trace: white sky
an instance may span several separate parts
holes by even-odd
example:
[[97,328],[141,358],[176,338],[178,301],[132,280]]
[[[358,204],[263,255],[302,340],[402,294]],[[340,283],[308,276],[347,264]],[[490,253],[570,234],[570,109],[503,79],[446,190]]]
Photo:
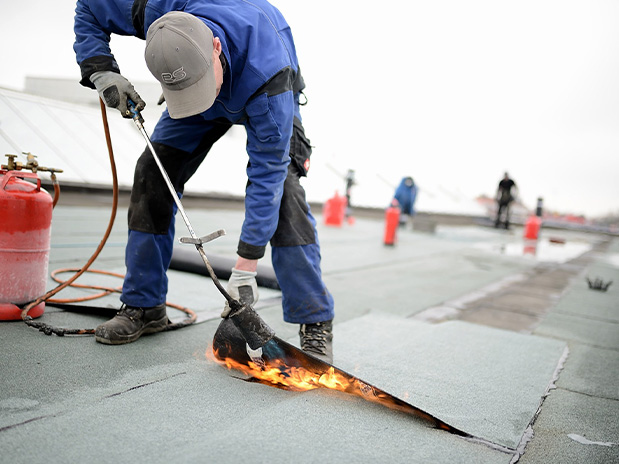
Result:
[[[382,1],[275,0],[274,4],[284,13],[292,27],[310,104],[303,109],[305,127],[314,147],[314,161],[330,168],[313,173],[340,191],[344,184],[333,172],[356,169],[358,182],[353,195],[369,204],[377,185],[396,184],[408,174],[426,191],[446,189],[471,199],[481,193],[492,195],[505,170],[516,180],[524,203],[533,208],[538,195],[544,197],[546,208],[593,216],[619,211],[619,0],[524,0],[507,2],[498,0]],[[0,20],[0,41],[2,48],[1,87],[23,89],[25,76],[80,78],[72,47],[74,0],[32,0],[28,2],[3,2]],[[152,79],[143,61],[143,41],[114,36],[111,46],[124,75],[135,82]],[[378,203],[387,205],[390,198],[379,198]]]

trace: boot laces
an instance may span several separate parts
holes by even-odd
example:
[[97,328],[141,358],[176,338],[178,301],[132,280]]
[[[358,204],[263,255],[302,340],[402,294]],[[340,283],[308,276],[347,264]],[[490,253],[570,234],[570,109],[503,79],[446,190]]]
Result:
[[308,350],[325,354],[331,332],[329,328],[324,326],[323,323],[318,323],[314,324],[301,324],[301,331],[302,344],[301,348],[305,351]]
[[144,318],[144,310],[141,308],[134,308],[123,304],[115,316],[120,317],[125,317],[132,321],[141,320]]

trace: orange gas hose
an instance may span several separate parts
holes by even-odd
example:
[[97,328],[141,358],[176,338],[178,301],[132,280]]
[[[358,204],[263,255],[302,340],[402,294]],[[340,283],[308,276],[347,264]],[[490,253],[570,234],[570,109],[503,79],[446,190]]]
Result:
[[55,208],[55,207],[58,202],[60,195],[60,187],[54,172],[51,173],[51,178],[54,190],[54,195],[53,200],[52,209]]
[[111,232],[114,222],[116,214],[118,201],[118,184],[116,168],[111,141],[106,111],[103,101],[100,98],[100,103],[104,128],[112,172],[113,184],[113,202],[111,215],[106,232],[98,247],[82,269],[81,269],[73,276],[65,282],[46,293],[24,307],[21,314],[22,319],[26,320],[28,313],[31,309],[49,298],[68,286],[86,271],[99,255],[105,244]]
[[[87,271],[115,276],[124,279],[124,275],[105,271],[89,270],[89,268],[99,255],[108,239],[114,224],[118,205],[118,180],[105,104],[99,98],[105,136],[106,140],[112,173],[113,187],[113,202],[110,217],[106,231],[96,250],[83,267],[79,269],[62,269],[52,272],[52,278],[61,284],[28,304],[22,309],[21,317],[27,325],[37,328],[47,334],[55,333],[59,335],[70,334],[94,334],[94,329],[58,329],[39,322],[35,322],[28,314],[30,310],[44,301],[57,302],[76,302],[89,300],[101,297],[114,292],[120,292],[120,288],[109,288],[74,284],[75,280]],[[80,298],[55,300],[50,298],[68,286],[99,289],[104,291],[96,295]],[[198,316],[191,310],[175,304],[166,303],[167,306],[173,307],[187,314],[189,318],[175,324],[169,324],[168,329],[174,329],[193,324]],[[59,281],[55,275],[62,272],[76,272],[67,281]],[[59,189],[54,183],[55,196],[53,205],[56,205],[59,194]]]

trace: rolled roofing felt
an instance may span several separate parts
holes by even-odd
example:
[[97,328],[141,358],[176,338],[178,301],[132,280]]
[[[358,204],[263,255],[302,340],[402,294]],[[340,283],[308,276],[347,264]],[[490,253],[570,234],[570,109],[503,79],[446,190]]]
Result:
[[[170,269],[199,274],[208,276],[209,275],[200,256],[196,254],[193,247],[179,245],[175,247],[174,245]],[[236,257],[229,257],[217,255],[213,255],[209,253],[209,261],[217,277],[223,280],[228,280],[231,274],[231,270],[234,266],[236,262]],[[269,266],[258,264],[256,280],[258,286],[279,290],[280,288],[273,268]]]

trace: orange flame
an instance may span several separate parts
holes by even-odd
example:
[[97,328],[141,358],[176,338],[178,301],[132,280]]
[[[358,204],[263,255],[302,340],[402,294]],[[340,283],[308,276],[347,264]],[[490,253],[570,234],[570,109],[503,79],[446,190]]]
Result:
[[350,381],[340,374],[336,373],[334,368],[330,367],[326,373],[315,373],[301,367],[292,367],[287,365],[279,360],[270,361],[269,365],[262,367],[250,361],[246,364],[242,363],[230,358],[219,359],[216,353],[210,356],[207,348],[207,358],[211,359],[220,364],[224,365],[229,369],[238,370],[249,376],[274,386],[282,386],[294,391],[306,391],[321,387],[337,390],[346,391],[350,385]]
[[343,375],[330,366],[325,374],[310,371],[302,367],[296,367],[288,366],[280,360],[271,360],[268,365],[261,367],[249,360],[246,365],[230,358],[219,359],[217,353],[207,348],[206,357],[232,370],[238,370],[262,383],[269,384],[275,387],[284,388],[294,391],[306,391],[321,387],[356,395],[373,402],[379,403],[390,408],[411,413],[411,409],[409,405],[382,391],[377,389],[355,377]]

